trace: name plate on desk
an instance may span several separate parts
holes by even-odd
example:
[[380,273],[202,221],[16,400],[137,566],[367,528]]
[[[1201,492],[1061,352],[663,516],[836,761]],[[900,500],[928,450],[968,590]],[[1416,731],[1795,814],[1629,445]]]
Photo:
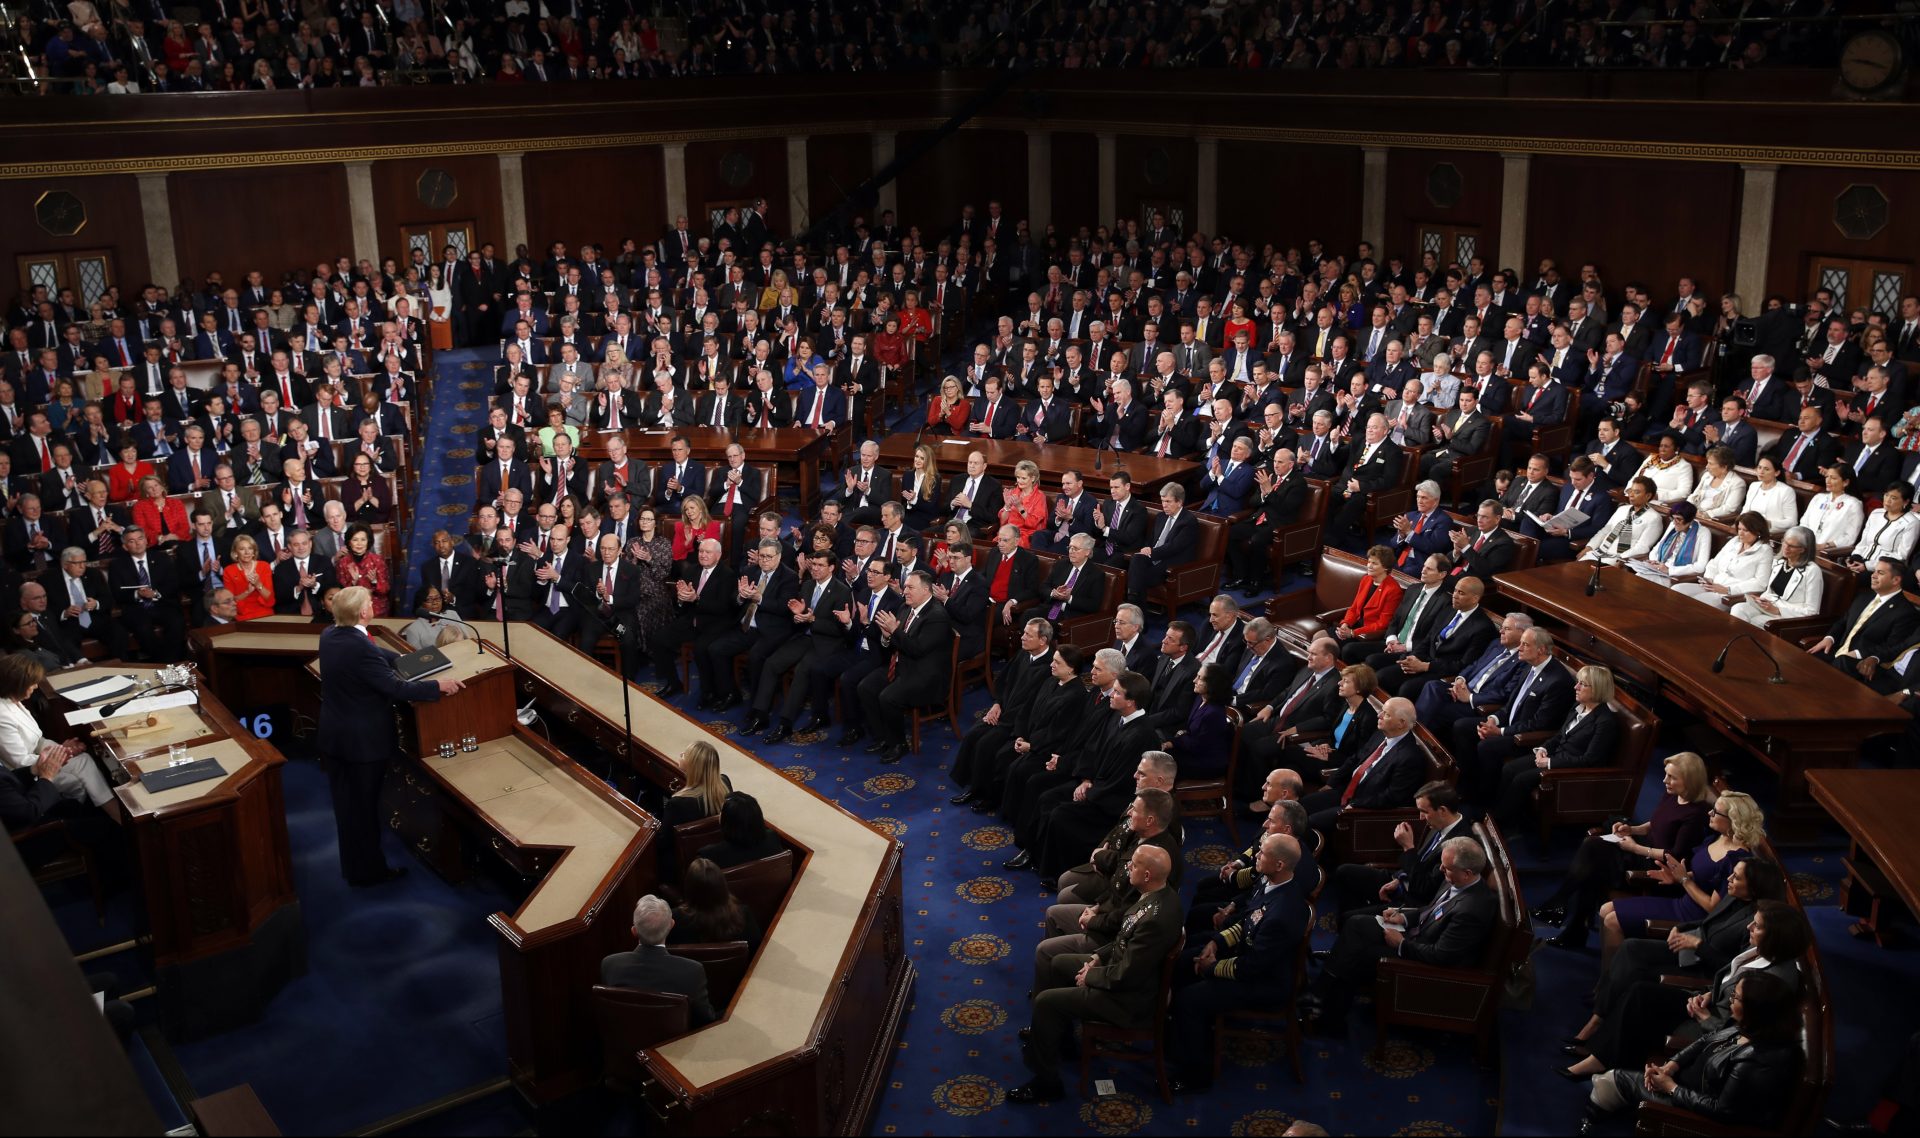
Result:
[[141,781],[148,793],[158,793],[211,779],[223,777],[226,773],[219,761],[213,758],[201,758],[176,766],[169,766],[143,774]]

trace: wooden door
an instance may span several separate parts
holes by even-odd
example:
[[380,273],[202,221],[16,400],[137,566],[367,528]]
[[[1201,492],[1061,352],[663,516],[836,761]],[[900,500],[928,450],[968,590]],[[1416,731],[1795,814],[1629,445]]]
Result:
[[1831,257],[1815,255],[1809,257],[1809,291],[1821,288],[1832,289],[1838,309],[1864,308],[1870,312],[1878,311],[1891,317],[1897,313],[1899,298],[1912,290],[1912,263],[1867,260],[1848,257]]
[[113,282],[111,249],[93,249],[72,251],[20,254],[17,258],[18,277],[23,294],[29,294],[35,285],[47,286],[49,297],[56,297],[62,288],[73,288],[80,307],[85,308],[100,297]]
[[442,258],[442,250],[450,244],[454,247],[458,259],[463,262],[470,250],[476,247],[474,241],[475,223],[470,220],[402,226],[401,230],[403,249],[402,263],[409,261],[415,248],[423,250],[429,263],[439,263]]
[[1464,271],[1474,257],[1481,255],[1482,237],[1479,227],[1437,223],[1421,223],[1418,228],[1419,246],[1422,255],[1432,253],[1436,259],[1439,270],[1432,275],[1436,287],[1444,284],[1446,270],[1451,265],[1457,265]]

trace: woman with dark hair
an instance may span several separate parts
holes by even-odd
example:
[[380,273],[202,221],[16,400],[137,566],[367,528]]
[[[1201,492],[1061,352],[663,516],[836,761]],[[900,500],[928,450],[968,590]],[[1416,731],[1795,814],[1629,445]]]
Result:
[[1051,684],[1045,684],[1035,697],[1028,719],[1028,732],[1003,746],[993,757],[977,757],[969,789],[974,799],[971,808],[977,814],[997,813],[1009,780],[1017,771],[1024,775],[1021,785],[1043,766],[1046,756],[1063,752],[1068,742],[1080,728],[1080,721],[1096,706],[1097,698],[1082,680],[1080,671],[1087,658],[1082,651],[1071,646],[1057,646],[1050,667]]
[[681,882],[682,904],[675,909],[675,923],[667,939],[668,944],[711,944],[739,940],[748,942],[750,956],[756,953],[761,941],[762,931],[755,916],[733,896],[721,866],[701,856],[690,863]]
[[1749,946],[1748,923],[1760,903],[1787,900],[1789,886],[1783,869],[1775,861],[1751,857],[1736,864],[1720,902],[1702,919],[1675,926],[1664,938],[1638,938],[1622,943],[1596,987],[1593,1004],[1597,1009],[1609,1006],[1613,994],[1640,980],[1656,980],[1663,975],[1712,976]]
[[697,856],[710,860],[722,869],[753,862],[777,854],[786,848],[781,839],[766,826],[762,811],[756,799],[744,792],[735,792],[728,795],[720,812],[722,840],[702,848]]
[[16,613],[10,618],[4,643],[0,645],[9,656],[17,656],[34,661],[45,671],[56,671],[66,666],[61,657],[39,638],[40,627],[34,614],[23,610]]
[[363,524],[354,524],[348,530],[335,564],[336,576],[343,587],[366,587],[372,595],[375,617],[389,616],[392,583],[386,560],[376,549],[371,530]]
[[1570,1042],[1564,1053],[1572,1055],[1585,1051],[1585,1058],[1557,1072],[1570,1079],[1577,1079],[1640,1063],[1668,1038],[1675,1035],[1689,1040],[1718,1031],[1732,1021],[1731,1007],[1737,984],[1749,976],[1765,973],[1797,995],[1802,985],[1801,963],[1813,945],[1813,931],[1802,912],[1783,901],[1759,901],[1748,924],[1748,946],[1716,974],[1711,988],[1698,994],[1654,980],[1642,980],[1609,993],[1608,1007],[1595,1006],[1598,1025],[1591,1033]]
[[1233,699],[1231,679],[1225,668],[1215,663],[1203,664],[1195,676],[1193,690],[1199,698],[1194,701],[1185,727],[1162,746],[1178,760],[1181,775],[1189,779],[1214,777],[1225,771],[1232,743],[1232,734],[1226,711]]
[[1637,1070],[1612,1069],[1594,1076],[1589,1106],[1577,1132],[1590,1135],[1602,1119],[1647,1101],[1665,1104],[1698,1114],[1726,1127],[1755,1128],[1773,1125],[1795,1092],[1804,1056],[1799,1045],[1800,1018],[1798,988],[1768,971],[1752,971],[1730,985],[1728,1023],[1692,1041],[1665,1064]]

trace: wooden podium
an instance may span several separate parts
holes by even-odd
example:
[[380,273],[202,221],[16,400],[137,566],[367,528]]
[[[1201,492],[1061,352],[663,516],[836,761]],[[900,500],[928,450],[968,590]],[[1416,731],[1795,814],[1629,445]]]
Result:
[[[129,737],[107,732],[90,744],[134,772],[167,762],[167,747],[182,743],[194,759],[217,759],[225,775],[153,794],[136,780],[117,788],[139,864],[162,1018],[172,1035],[191,1039],[251,1022],[287,980],[305,971],[305,936],[293,879],[282,784],[283,756],[243,728],[217,698],[203,688],[197,705],[161,712],[158,729]],[[77,705],[59,692],[114,675],[150,674],[154,668],[120,665],[83,668],[49,677],[53,708],[60,720]]]

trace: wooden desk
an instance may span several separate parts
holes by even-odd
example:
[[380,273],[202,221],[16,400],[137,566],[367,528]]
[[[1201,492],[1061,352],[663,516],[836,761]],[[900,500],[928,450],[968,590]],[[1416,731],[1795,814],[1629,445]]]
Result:
[[[613,671],[534,625],[522,624],[512,632],[519,697],[536,699],[545,711],[590,736],[662,787],[683,785],[676,758],[696,739],[713,744],[734,787],[757,798],[770,825],[803,852],[793,885],[725,1019],[642,1053],[655,1078],[644,1096],[665,1132],[681,1135],[753,1132],[862,1134],[893,1057],[901,1018],[916,973],[905,951],[900,873],[902,848],[853,815],[631,683],[634,732],[630,739],[622,729],[621,680]],[[476,622],[489,643],[499,643],[499,624]]]
[[[1792,644],[1711,606],[1641,579],[1621,566],[1601,570],[1602,592],[1585,596],[1592,565],[1573,561],[1496,576],[1497,592],[1535,612],[1578,654],[1596,658],[1621,675],[1706,718],[1718,731],[1780,772],[1782,793],[1768,827],[1781,837],[1808,837],[1826,818],[1808,791],[1806,775],[1810,769],[1851,767],[1865,738],[1904,729],[1910,717],[1886,700]],[[1730,638],[1741,632],[1753,634],[1779,662],[1785,684],[1771,684],[1772,666],[1752,644],[1734,644],[1721,674],[1714,674],[1709,666]]]
[[[492,645],[450,644],[451,676],[469,684],[460,694],[402,710],[405,760],[383,786],[382,813],[422,860],[453,882],[465,879],[471,851],[490,852],[528,884],[527,893],[515,914],[497,913],[488,918],[498,934],[510,1073],[528,1097],[545,1102],[589,1085],[598,1064],[597,1035],[589,1000],[602,956],[629,948],[632,904],[656,884],[652,841],[658,822],[514,720],[512,670]],[[196,646],[237,701],[249,699],[257,682],[277,689],[288,674],[315,690],[307,699],[317,704],[319,627],[302,618],[269,619],[196,632]],[[440,759],[437,745],[473,734],[481,749]],[[371,631],[400,651],[397,631],[404,619],[378,622]]]
[[[1813,770],[1806,775],[1812,796],[1851,837],[1850,864],[1883,877],[1912,913],[1920,914],[1920,855],[1909,832],[1916,809],[1920,809],[1920,770]],[[1843,894],[1842,907],[1851,911],[1853,898]]]
[[[1110,493],[1109,474],[1123,469],[1132,480],[1134,494],[1153,504],[1160,487],[1172,481],[1191,487],[1203,467],[1192,461],[1055,444],[1042,445],[1015,440],[959,439],[923,436],[920,442],[933,446],[944,479],[964,470],[968,453],[978,449],[986,456],[988,472],[1010,489],[1016,464],[1024,459],[1034,461],[1040,469],[1042,487],[1053,493],[1060,489],[1060,475],[1069,469],[1079,471],[1088,488],[1101,496]],[[911,469],[915,435],[895,434],[880,440],[881,461],[894,469],[897,481],[901,472]]]
[[[213,758],[220,764],[224,776],[153,794],[136,780],[116,788],[138,856],[163,1021],[185,1039],[250,1023],[285,982],[304,971],[304,931],[293,878],[278,751],[243,728],[204,684],[196,706],[161,712],[163,731],[129,737],[104,736],[96,742],[112,758],[136,772],[151,761],[165,765],[167,745],[186,742],[194,758]],[[152,673],[152,668],[120,665],[81,668],[48,678],[55,692],[109,676]],[[53,706],[61,717],[76,705],[57,697]]]
[[[792,471],[799,489],[801,510],[811,517],[820,493],[822,460],[832,452],[837,440],[843,442],[852,436],[848,427],[829,435],[804,427],[792,427],[730,431],[706,427],[689,427],[671,431],[628,429],[621,432],[626,438],[630,457],[653,464],[670,458],[669,439],[677,434],[688,439],[692,457],[709,466],[725,457],[726,448],[737,441],[745,450],[749,465],[778,464],[784,471]],[[610,431],[584,431],[580,447],[581,456],[597,462],[607,457],[604,440]]]

